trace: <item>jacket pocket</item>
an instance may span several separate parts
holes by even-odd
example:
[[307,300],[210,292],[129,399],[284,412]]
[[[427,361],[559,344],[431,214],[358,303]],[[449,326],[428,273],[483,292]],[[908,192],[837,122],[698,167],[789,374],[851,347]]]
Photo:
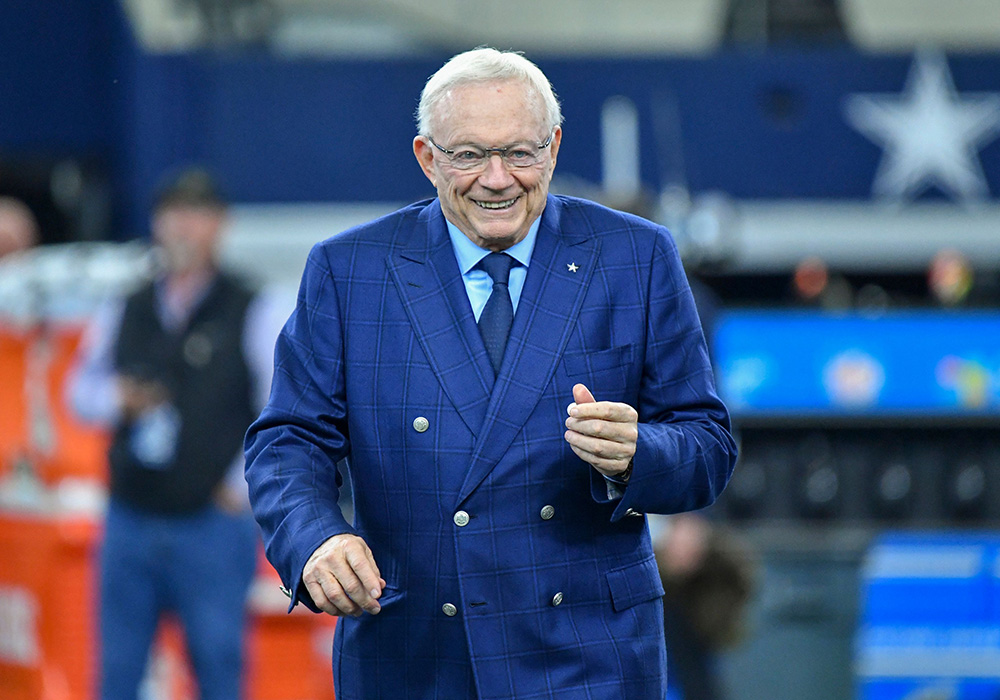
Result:
[[651,557],[645,560],[608,571],[606,575],[610,590],[613,608],[617,612],[621,612],[639,603],[655,599],[661,597],[664,592],[655,559]]
[[396,602],[404,597],[405,591],[387,584],[382,593],[381,597],[378,600],[380,606],[382,606]]
[[576,351],[564,353],[563,362],[566,372],[570,376],[593,376],[605,371],[623,367],[629,364],[632,360],[634,344],[627,344],[605,350],[593,351]]

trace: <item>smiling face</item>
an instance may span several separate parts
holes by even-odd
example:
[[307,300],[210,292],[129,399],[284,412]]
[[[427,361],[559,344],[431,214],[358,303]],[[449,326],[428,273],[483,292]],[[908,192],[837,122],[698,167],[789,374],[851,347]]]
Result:
[[[531,225],[543,212],[561,138],[561,129],[557,127],[552,135],[551,143],[538,164],[524,168],[510,168],[496,154],[490,157],[484,169],[472,172],[455,169],[447,156],[436,148],[425,135],[416,137],[413,144],[414,152],[426,176],[436,188],[445,217],[480,247],[496,251],[504,250],[525,238]],[[501,147],[522,143],[541,144],[549,138],[550,132],[540,100],[530,88],[518,81],[506,80],[484,83],[472,83],[458,86],[439,103],[433,116],[431,138],[445,149],[472,144],[482,147]]]

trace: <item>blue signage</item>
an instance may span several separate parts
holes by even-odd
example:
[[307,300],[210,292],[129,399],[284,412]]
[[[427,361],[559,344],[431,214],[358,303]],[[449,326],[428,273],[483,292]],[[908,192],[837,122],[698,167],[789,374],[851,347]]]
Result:
[[858,314],[834,314],[800,311],[744,312],[724,313],[716,332],[715,347],[720,391],[735,416],[864,415],[896,416],[1000,414],[1000,313],[898,312],[871,317]]
[[862,569],[861,621],[856,636],[855,668],[858,700],[994,700],[1000,692],[1000,573],[1000,542],[995,535],[956,533],[888,533],[878,536],[866,556]]

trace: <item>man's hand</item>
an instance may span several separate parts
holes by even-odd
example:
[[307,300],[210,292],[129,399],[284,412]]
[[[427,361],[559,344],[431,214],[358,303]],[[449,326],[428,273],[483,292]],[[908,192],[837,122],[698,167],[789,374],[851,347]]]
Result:
[[127,419],[134,419],[143,413],[152,409],[169,398],[169,393],[162,383],[150,380],[145,380],[126,375],[116,375],[116,387],[122,413]]
[[376,615],[381,608],[377,600],[386,584],[382,578],[369,548],[361,537],[351,534],[340,534],[327,539],[310,557],[303,568],[303,582],[315,605],[321,610],[335,616],[344,615],[359,617],[363,610]]
[[635,453],[638,436],[638,414],[634,408],[624,403],[602,401],[598,403],[584,384],[576,384],[573,388],[574,402],[568,405],[565,438],[576,454],[606,476],[614,477],[625,471]]
[[217,508],[230,515],[238,515],[249,511],[250,505],[245,488],[240,489],[224,481],[215,489],[213,496],[213,500]]

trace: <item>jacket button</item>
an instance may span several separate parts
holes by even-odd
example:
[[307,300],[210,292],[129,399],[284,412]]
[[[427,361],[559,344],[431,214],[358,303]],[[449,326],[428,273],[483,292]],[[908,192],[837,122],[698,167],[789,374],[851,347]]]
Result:
[[447,616],[452,617],[457,614],[457,610],[456,606],[450,603],[445,603],[442,607],[442,612]]
[[463,527],[469,523],[470,517],[468,513],[464,511],[460,510],[454,514],[453,519],[454,523],[459,527]]
[[418,433],[422,433],[428,430],[429,426],[429,422],[427,418],[422,416],[419,416],[413,420],[412,426]]
[[559,606],[563,601],[563,592],[557,592],[553,597],[551,601],[552,606]]
[[540,517],[544,520],[549,520],[555,515],[555,510],[553,506],[549,505],[542,506],[540,513]]

